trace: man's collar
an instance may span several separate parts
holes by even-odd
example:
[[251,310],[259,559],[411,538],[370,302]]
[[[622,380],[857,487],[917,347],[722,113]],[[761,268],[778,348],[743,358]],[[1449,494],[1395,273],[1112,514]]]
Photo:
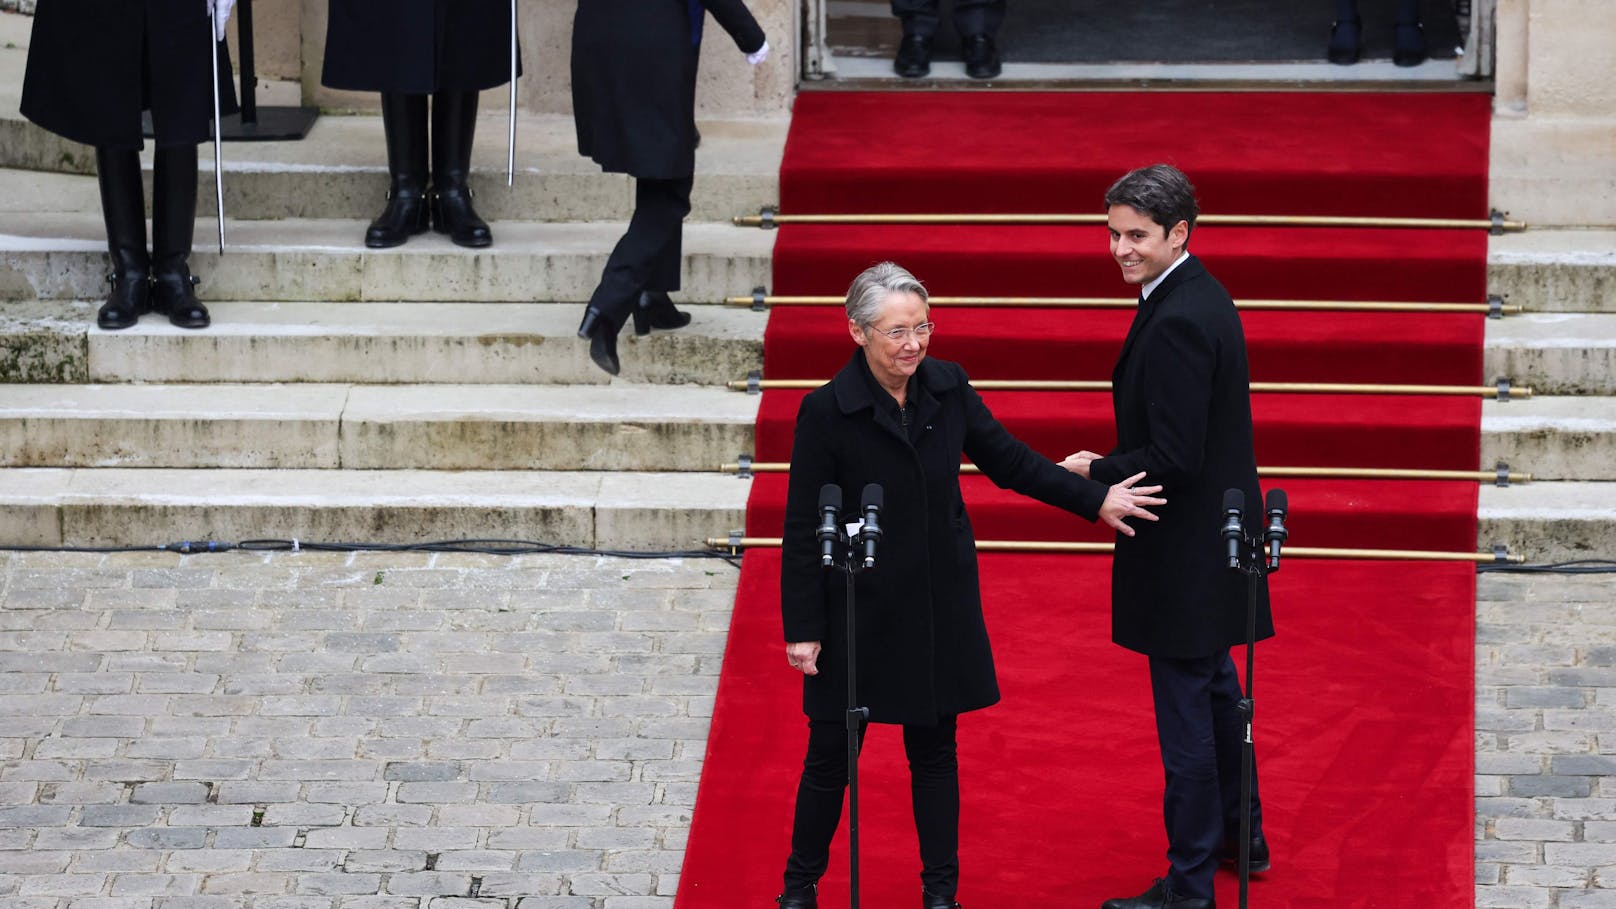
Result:
[[1148,299],[1151,295],[1165,280],[1170,274],[1187,260],[1189,255],[1187,248],[1181,254],[1170,266],[1154,279],[1141,288],[1141,299]]

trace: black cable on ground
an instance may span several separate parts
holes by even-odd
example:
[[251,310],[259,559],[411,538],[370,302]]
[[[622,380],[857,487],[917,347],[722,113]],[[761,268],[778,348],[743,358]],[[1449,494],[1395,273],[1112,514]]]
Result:
[[1548,564],[1533,564],[1485,563],[1478,566],[1478,572],[1498,572],[1556,574],[1593,574],[1616,573],[1616,560],[1604,559],[1582,559]]
[[180,541],[175,543],[137,546],[91,547],[79,546],[18,546],[0,545],[0,550],[23,552],[102,553],[150,552],[172,552],[182,554],[220,553],[238,550],[252,552],[359,552],[364,551],[465,553],[510,556],[534,554],[550,554],[607,557],[641,560],[684,559],[715,559],[739,568],[739,558],[726,552],[707,549],[659,551],[634,551],[602,549],[510,539],[463,539],[394,544],[373,542],[315,542],[292,539],[250,539],[234,543],[219,541]]

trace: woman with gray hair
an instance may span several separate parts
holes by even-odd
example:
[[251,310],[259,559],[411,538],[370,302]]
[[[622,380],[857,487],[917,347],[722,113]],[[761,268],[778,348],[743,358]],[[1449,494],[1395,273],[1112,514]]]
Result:
[[994,418],[957,364],[926,358],[933,330],[925,288],[907,270],[887,261],[867,269],[853,281],[846,298],[847,329],[857,349],[833,379],[805,397],[798,413],[789,480],[781,575],[781,600],[787,664],[803,675],[803,707],[808,719],[808,747],[797,795],[791,849],[778,902],[781,909],[817,909],[817,882],[827,868],[831,840],[839,823],[848,771],[845,690],[848,633],[842,582],[822,570],[816,535],[818,493],[828,483],[853,491],[875,482],[884,487],[882,568],[857,575],[858,695],[870,722],[902,724],[921,859],[923,909],[955,909],[958,880],[959,783],[955,739],[958,715],[997,703],[999,693],[980,600],[975,544],[959,481],[962,454],[997,484],[1133,535],[1126,519],[1157,520],[1144,506],[1164,505],[1159,486],[1139,486],[1143,472],[1109,487],[1068,472],[1014,437]]

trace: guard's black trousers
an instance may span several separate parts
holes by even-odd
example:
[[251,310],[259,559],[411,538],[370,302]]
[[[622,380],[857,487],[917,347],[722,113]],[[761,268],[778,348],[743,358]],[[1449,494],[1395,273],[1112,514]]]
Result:
[[[959,872],[958,854],[960,805],[956,740],[957,717],[945,716],[935,726],[903,725],[903,740],[910,769],[912,807],[918,836],[924,889],[932,895],[952,898],[957,892]],[[817,882],[827,868],[831,843],[840,821],[848,779],[848,741],[845,721],[810,720],[808,747],[796,802],[791,851],[784,877],[786,890],[799,890]],[[865,726],[859,731],[862,748]]]
[[[1004,18],[1007,0],[954,0],[952,20],[957,34],[962,38],[977,35],[995,36]],[[891,0],[891,12],[902,21],[905,34],[933,37],[938,29],[940,0]]]
[[682,254],[682,223],[690,208],[693,177],[674,179],[636,178],[636,205],[628,227],[610,255],[599,284],[589,301],[619,328],[627,321],[642,291],[672,292],[679,289]]

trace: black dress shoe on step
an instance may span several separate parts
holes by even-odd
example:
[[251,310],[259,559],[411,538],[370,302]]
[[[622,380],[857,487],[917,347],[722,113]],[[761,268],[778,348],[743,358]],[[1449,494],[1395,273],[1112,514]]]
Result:
[[[1270,870],[1271,864],[1269,847],[1262,833],[1252,836],[1249,859],[1249,870],[1253,873],[1262,873]],[[1233,865],[1238,869],[1239,854],[1237,837],[1230,837],[1225,840],[1219,857],[1223,863]]]
[[1342,65],[1350,65],[1358,62],[1361,54],[1361,22],[1357,19],[1344,19],[1333,22],[1327,49],[1327,58],[1329,62]]
[[906,78],[919,78],[928,75],[930,71],[931,39],[918,35],[905,35],[901,42],[894,61],[894,70],[900,76]]
[[652,330],[674,330],[687,326],[691,320],[690,314],[678,310],[666,293],[659,291],[647,291],[641,293],[633,313],[634,332],[640,336],[649,335]]
[[963,58],[967,75],[976,79],[991,79],[1000,75],[1002,68],[1000,59],[993,38],[986,35],[974,35],[963,38]]
[[811,886],[807,888],[787,890],[777,897],[775,901],[780,909],[817,909],[817,886]]
[[[620,362],[618,357],[616,344],[619,327],[614,325],[597,309],[591,306],[587,308],[578,330],[578,337],[590,340],[590,359],[604,371],[613,376],[620,374]],[[814,909],[811,905],[806,909]]]
[[923,890],[922,897],[922,909],[962,909],[961,905],[952,897],[938,896]]
[[1408,23],[1400,22],[1395,26],[1393,61],[1396,66],[1403,67],[1418,66],[1428,58],[1428,52],[1422,26],[1419,22]]
[[1150,889],[1136,897],[1109,899],[1102,904],[1102,909],[1215,909],[1215,901],[1210,898],[1197,898],[1178,895],[1173,892],[1165,880],[1158,878]]

